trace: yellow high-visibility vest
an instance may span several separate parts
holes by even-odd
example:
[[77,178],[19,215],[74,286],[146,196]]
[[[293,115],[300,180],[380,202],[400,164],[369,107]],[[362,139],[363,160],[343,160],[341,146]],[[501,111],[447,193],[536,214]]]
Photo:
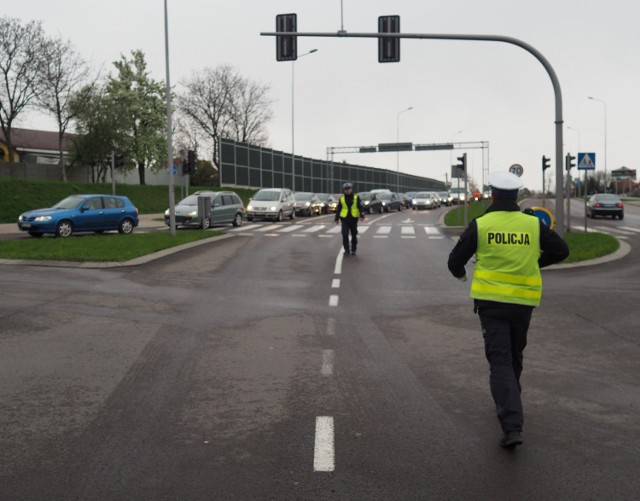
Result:
[[[351,206],[351,215],[355,218],[359,218],[360,214],[358,207],[358,195],[354,194],[353,197],[353,202]],[[341,207],[340,218],[346,218],[349,212],[349,208],[346,204],[346,199],[343,194],[340,198]]]
[[496,211],[488,213],[476,220],[478,235],[475,270],[471,287],[471,298],[534,306],[539,306],[542,290],[542,280],[538,263],[540,255],[540,230],[538,218],[519,212]]

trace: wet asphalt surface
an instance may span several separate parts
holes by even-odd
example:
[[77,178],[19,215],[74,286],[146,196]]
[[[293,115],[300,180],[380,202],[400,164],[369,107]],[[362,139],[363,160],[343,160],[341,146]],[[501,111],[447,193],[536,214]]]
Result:
[[[544,271],[543,305],[534,312],[522,379],[525,414],[524,445],[513,452],[498,447],[499,429],[491,401],[480,327],[468,295],[468,287],[449,276],[445,263],[458,231],[444,231],[436,226],[440,211],[372,215],[362,226],[358,256],[340,259],[341,243],[330,216],[269,224],[246,224],[231,237],[137,267],[97,270],[0,265],[0,499],[636,499],[640,488],[640,331],[637,312],[640,289],[640,217],[630,212],[623,221],[597,220],[594,224],[624,238],[633,249],[624,259],[595,267]],[[330,418],[334,431],[318,443],[317,417]]]

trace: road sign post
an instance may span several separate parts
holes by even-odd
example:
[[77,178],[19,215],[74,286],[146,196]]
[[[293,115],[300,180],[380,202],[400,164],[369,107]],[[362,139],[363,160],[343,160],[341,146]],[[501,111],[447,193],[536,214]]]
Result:
[[585,234],[587,231],[587,171],[591,170],[595,170],[596,164],[596,154],[593,152],[588,153],[580,152],[578,154],[578,170],[584,170],[584,188],[583,192],[584,198],[584,228]]

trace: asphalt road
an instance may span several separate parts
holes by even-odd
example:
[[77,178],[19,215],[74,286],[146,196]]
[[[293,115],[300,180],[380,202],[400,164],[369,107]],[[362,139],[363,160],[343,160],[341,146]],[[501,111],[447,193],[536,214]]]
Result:
[[0,499],[636,499],[640,488],[640,333],[637,310],[640,287],[640,222],[628,217],[620,222],[596,220],[610,232],[623,231],[633,251],[619,261],[593,267],[544,271],[543,303],[533,315],[522,383],[525,412],[524,446],[512,452],[498,447],[499,430],[488,387],[488,366],[484,358],[481,332],[468,295],[468,287],[449,276],[445,263],[456,236],[435,226],[440,211],[369,216],[364,225],[357,257],[341,258],[340,238],[330,216],[276,224],[246,224],[229,239],[205,245],[139,267],[102,270],[0,266]]

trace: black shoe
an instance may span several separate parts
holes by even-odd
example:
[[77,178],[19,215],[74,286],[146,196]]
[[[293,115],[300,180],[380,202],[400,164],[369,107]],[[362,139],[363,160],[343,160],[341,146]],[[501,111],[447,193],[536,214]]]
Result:
[[509,432],[504,432],[499,442],[501,447],[508,448],[512,448],[516,446],[521,445],[523,442],[520,431],[513,431]]
[[350,253],[347,249],[347,251],[344,251],[344,255],[345,257],[350,255]]
[[351,251],[351,255],[355,256],[356,255],[356,251],[355,249]]

